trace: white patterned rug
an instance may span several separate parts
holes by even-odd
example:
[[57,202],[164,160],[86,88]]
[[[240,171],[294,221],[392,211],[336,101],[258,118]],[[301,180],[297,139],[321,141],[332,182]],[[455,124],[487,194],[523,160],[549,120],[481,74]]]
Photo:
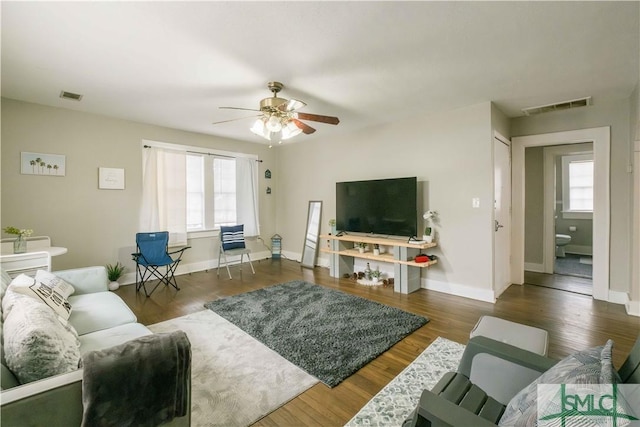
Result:
[[438,338],[430,345],[409,365],[366,404],[346,425],[350,427],[359,426],[376,426],[380,427],[401,426],[405,419],[407,419],[418,403],[423,390],[432,388],[446,372],[456,370],[463,353],[465,346],[438,336]]
[[182,329],[187,335],[191,343],[192,355],[192,415],[191,425],[195,427],[214,426],[234,427],[250,425],[308,389],[319,381],[234,325],[211,311],[205,310],[149,326],[153,332],[168,332]]

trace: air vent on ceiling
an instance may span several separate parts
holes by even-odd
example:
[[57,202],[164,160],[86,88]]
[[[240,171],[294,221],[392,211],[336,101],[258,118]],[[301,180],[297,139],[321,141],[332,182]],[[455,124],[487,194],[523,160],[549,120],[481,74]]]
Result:
[[523,113],[528,116],[533,115],[554,111],[563,110],[574,108],[583,107],[588,106],[592,104],[592,99],[589,95],[589,97],[582,98],[573,100],[565,101],[557,103],[522,109]]
[[60,96],[61,98],[70,100],[79,101],[82,99],[83,95],[65,91],[61,91]]

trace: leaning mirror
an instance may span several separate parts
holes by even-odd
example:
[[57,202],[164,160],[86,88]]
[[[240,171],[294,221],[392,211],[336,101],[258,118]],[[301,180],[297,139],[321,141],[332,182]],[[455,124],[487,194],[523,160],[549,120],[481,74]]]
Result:
[[319,238],[320,224],[321,217],[322,201],[309,201],[308,213],[306,225],[306,230],[304,244],[302,253],[301,264],[303,267],[312,268],[314,267],[317,254]]

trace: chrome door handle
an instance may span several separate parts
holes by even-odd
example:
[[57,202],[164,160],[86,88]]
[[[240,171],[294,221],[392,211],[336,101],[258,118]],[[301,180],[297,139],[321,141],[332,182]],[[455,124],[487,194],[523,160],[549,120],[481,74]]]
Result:
[[503,228],[504,226],[497,221],[499,220],[495,220],[495,229],[496,233],[499,229],[499,228]]

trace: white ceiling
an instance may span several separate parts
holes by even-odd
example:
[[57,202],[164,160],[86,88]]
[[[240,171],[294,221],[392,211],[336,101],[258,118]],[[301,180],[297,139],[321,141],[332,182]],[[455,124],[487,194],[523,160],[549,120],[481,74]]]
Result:
[[[628,98],[640,78],[639,2],[201,2],[0,2],[2,25],[2,96],[20,100],[247,141],[266,142],[248,131],[251,118],[213,126],[211,122],[251,116],[252,112],[218,109],[222,106],[257,108],[260,99],[270,96],[265,83],[274,79],[286,85],[280,96],[307,102],[304,112],[339,116],[339,126],[308,122],[319,130],[313,136],[299,135],[297,140],[348,132],[404,118],[491,101],[510,117],[522,116],[521,108],[592,96],[595,103]],[[61,90],[84,94],[81,102],[59,99]]]

